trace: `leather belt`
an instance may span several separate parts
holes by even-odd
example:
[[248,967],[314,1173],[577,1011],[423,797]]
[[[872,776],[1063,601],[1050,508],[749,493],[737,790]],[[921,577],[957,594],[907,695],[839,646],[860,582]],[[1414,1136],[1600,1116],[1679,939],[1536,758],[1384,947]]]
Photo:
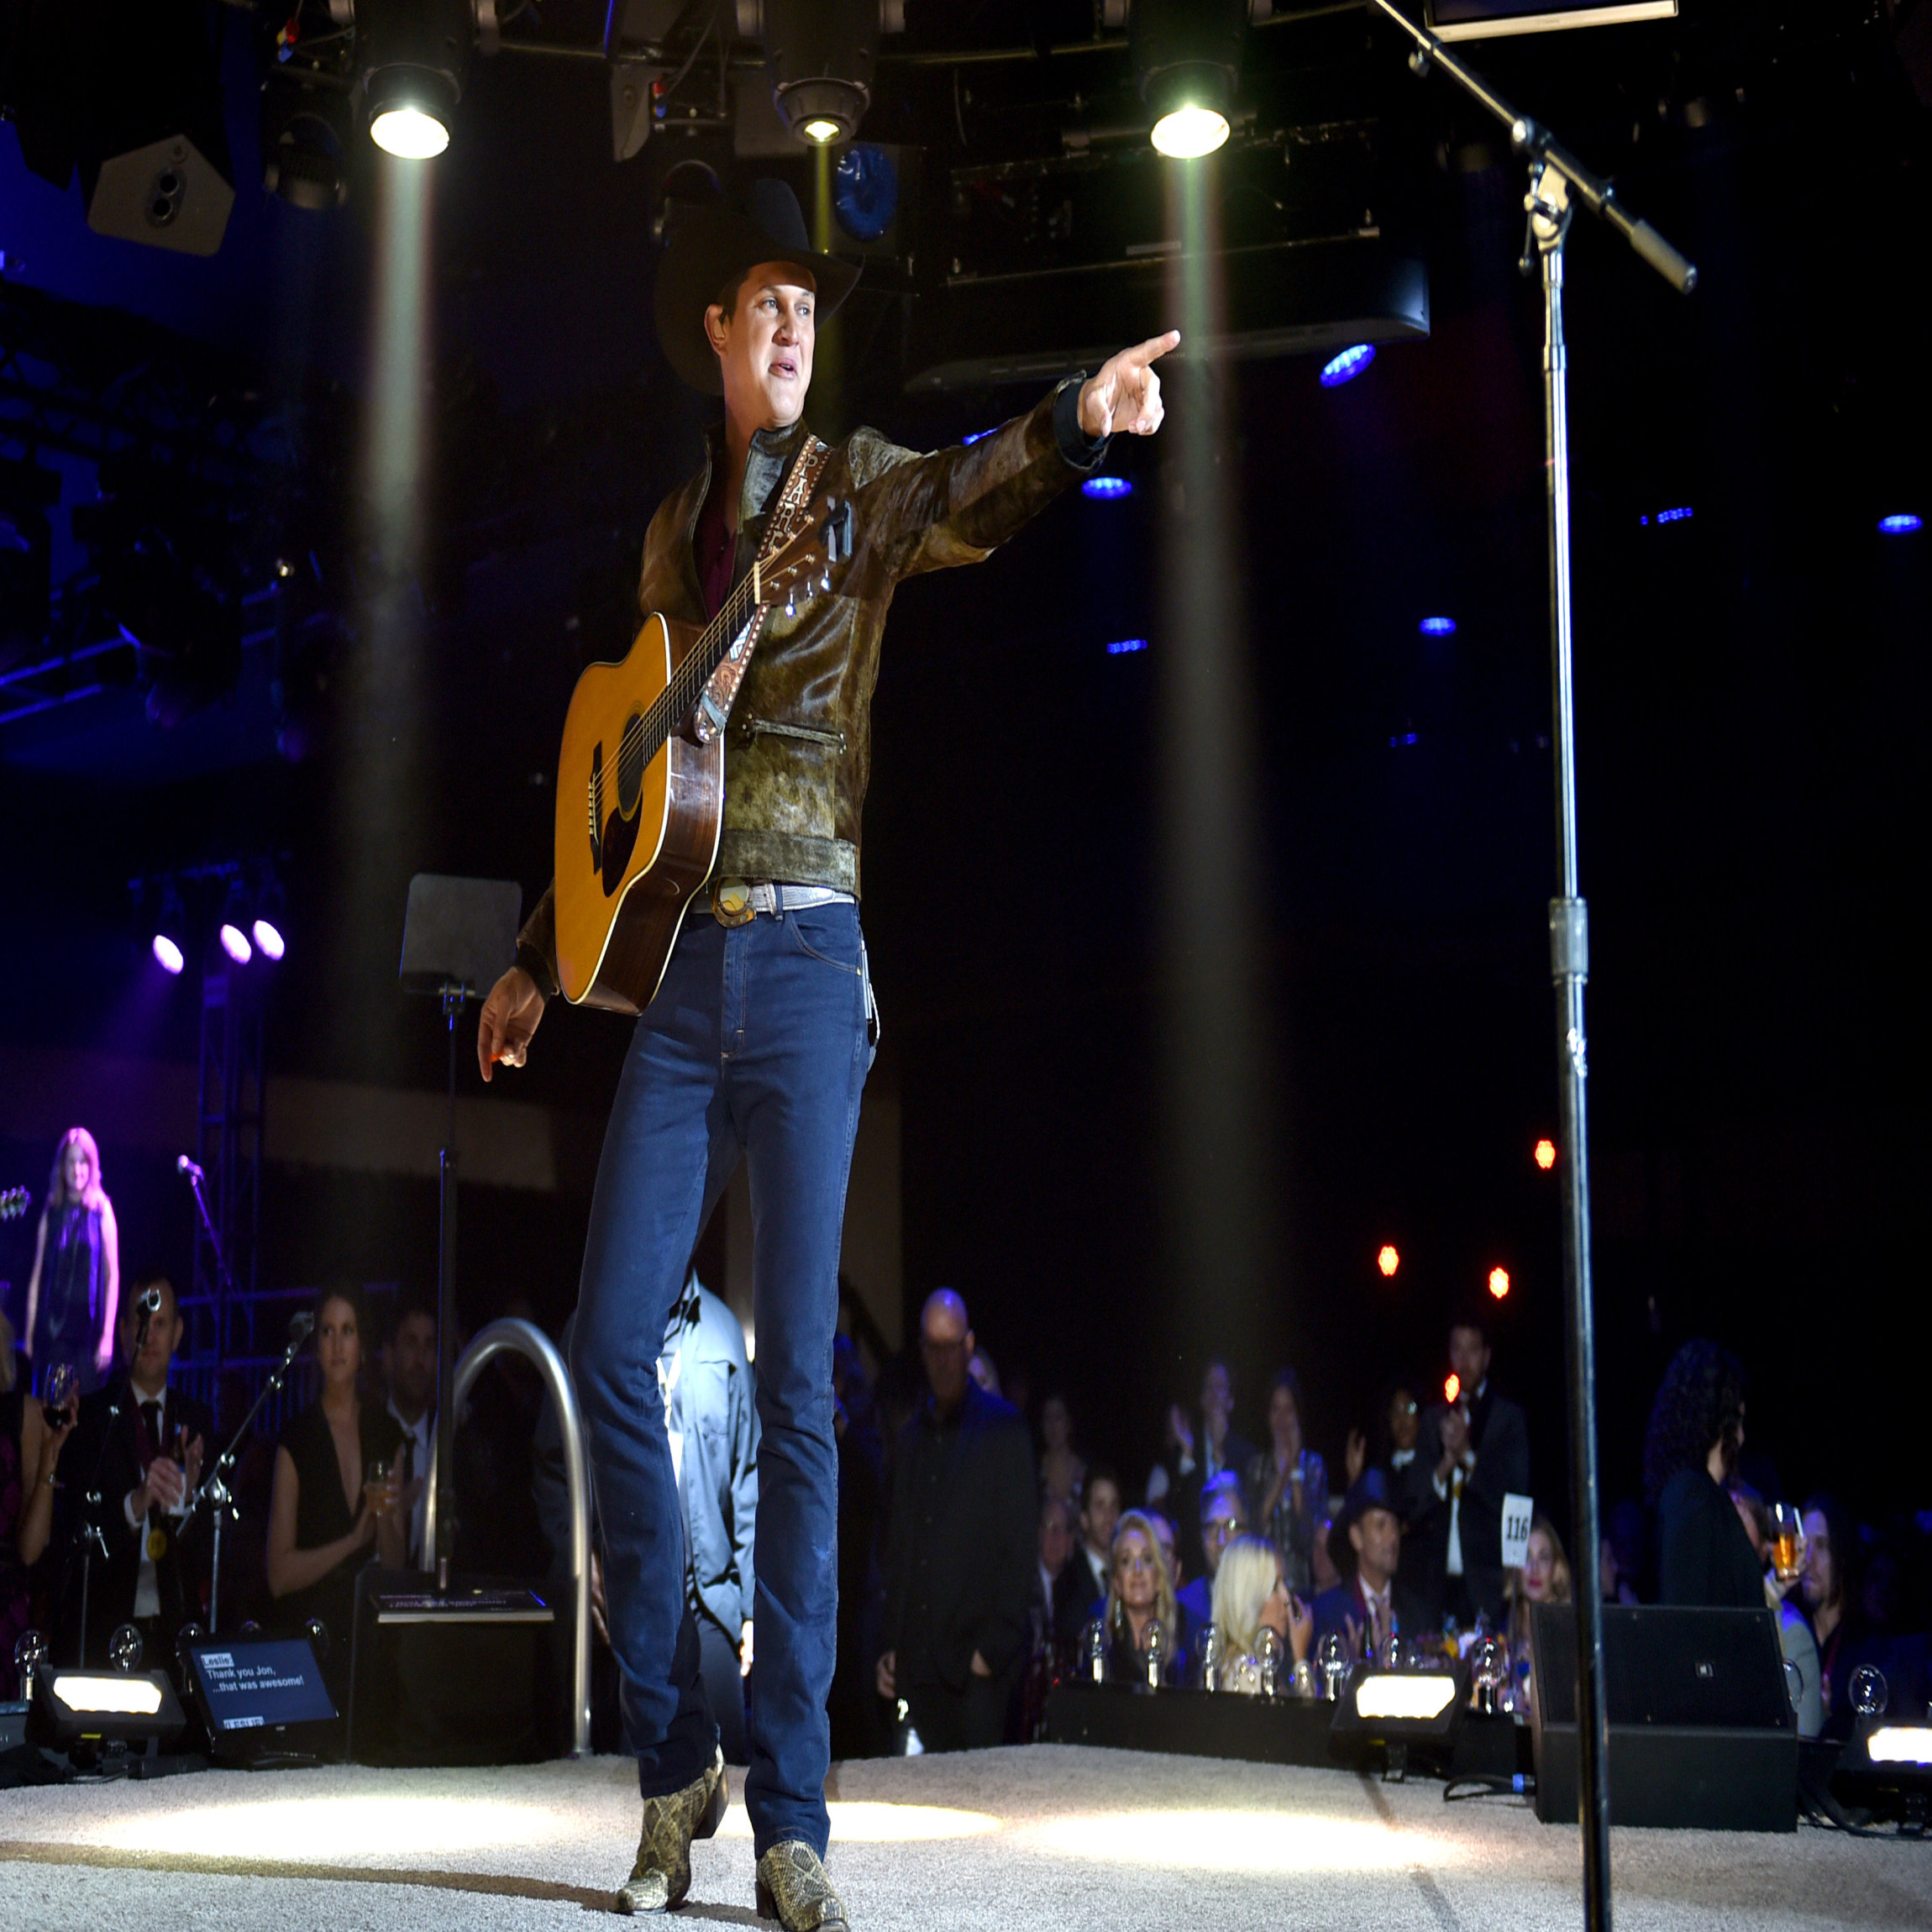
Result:
[[728,879],[716,881],[710,889],[711,910],[719,923],[731,928],[747,923],[761,914],[775,917],[788,911],[796,911],[831,904],[856,903],[854,894],[824,887]]

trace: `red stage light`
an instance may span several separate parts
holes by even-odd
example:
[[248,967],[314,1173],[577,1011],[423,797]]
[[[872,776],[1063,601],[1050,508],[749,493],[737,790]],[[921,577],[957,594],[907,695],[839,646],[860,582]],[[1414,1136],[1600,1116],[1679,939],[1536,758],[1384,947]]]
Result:
[[1489,1272],[1488,1281],[1488,1293],[1499,1301],[1506,1297],[1510,1290],[1510,1278],[1507,1270],[1497,1266]]
[[1533,1157],[1538,1168],[1546,1173],[1554,1168],[1557,1158],[1557,1147],[1551,1139],[1545,1137],[1538,1140],[1535,1146]]
[[1380,1248],[1377,1258],[1377,1264],[1381,1273],[1384,1278],[1393,1278],[1397,1273],[1400,1262],[1399,1252],[1393,1244],[1385,1244]]
[[1446,1377],[1444,1386],[1445,1402],[1452,1405],[1456,1404],[1461,1391],[1460,1378],[1453,1372]]

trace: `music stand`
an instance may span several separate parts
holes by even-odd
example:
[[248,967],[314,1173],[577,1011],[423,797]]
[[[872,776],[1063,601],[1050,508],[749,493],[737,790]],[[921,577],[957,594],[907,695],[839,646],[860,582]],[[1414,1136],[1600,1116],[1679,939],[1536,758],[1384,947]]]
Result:
[[410,881],[399,974],[404,991],[436,995],[439,1000],[448,1036],[448,1126],[439,1161],[437,1417],[434,1460],[436,1546],[431,1562],[439,1590],[448,1587],[454,1524],[452,1485],[454,1415],[448,1398],[454,1379],[454,1265],[455,1241],[457,1019],[469,997],[480,997],[513,963],[522,895],[517,882],[417,874]]

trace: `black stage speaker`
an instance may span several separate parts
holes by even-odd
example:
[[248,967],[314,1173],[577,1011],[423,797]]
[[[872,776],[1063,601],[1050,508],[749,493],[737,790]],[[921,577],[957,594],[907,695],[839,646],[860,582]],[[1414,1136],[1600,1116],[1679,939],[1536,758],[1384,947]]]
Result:
[[459,1578],[441,1594],[428,1576],[370,1569],[363,1572],[357,1598],[348,1752],[353,1761],[382,1766],[465,1766],[532,1762],[565,1756],[572,1749],[570,1645],[575,1628],[567,1583],[559,1591],[498,1579]]
[[[1603,1613],[1611,1821],[1614,1824],[1788,1832],[1797,1829],[1798,1735],[1787,1688],[1777,1619],[1768,1608],[1750,1609],[1605,1605]],[[1536,1813],[1543,1822],[1573,1824],[1578,1818],[1578,1716],[1575,1609],[1570,1604],[1537,1604],[1533,1613],[1535,1672],[1532,1730],[1536,1777]]]

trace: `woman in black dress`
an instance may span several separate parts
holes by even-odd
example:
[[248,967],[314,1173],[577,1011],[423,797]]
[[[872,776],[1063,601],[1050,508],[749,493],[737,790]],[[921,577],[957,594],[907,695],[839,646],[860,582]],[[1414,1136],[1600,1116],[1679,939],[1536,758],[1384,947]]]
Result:
[[119,1284],[118,1229],[112,1202],[102,1188],[98,1146],[87,1130],[76,1126],[64,1134],[55,1154],[45,1202],[38,1225],[34,1256],[29,1276],[24,1340],[39,1387],[44,1392],[50,1371],[63,1362],[76,1368],[81,1394],[89,1394],[104,1385],[112,1369]]
[[1762,1609],[1767,1602],[1761,1563],[1725,1488],[1744,1441],[1746,1378],[1738,1359],[1713,1341],[1693,1341],[1683,1344],[1667,1368],[1653,1407],[1643,1458],[1646,1493],[1657,1510],[1661,1601],[1664,1604]]
[[[402,1437],[400,1426],[381,1405],[360,1399],[357,1386],[364,1320],[360,1294],[347,1286],[325,1290],[318,1306],[314,1338],[321,1386],[318,1399],[286,1425],[276,1452],[266,1551],[267,1580],[280,1623],[293,1626],[319,1617],[330,1637],[323,1674],[333,1688],[344,1682],[352,1635],[357,1575],[375,1554],[386,1567],[402,1567],[406,1558],[404,1525],[397,1504],[392,1466]],[[378,1461],[391,1473],[388,1482],[372,1485],[365,1481],[370,1463]]]

